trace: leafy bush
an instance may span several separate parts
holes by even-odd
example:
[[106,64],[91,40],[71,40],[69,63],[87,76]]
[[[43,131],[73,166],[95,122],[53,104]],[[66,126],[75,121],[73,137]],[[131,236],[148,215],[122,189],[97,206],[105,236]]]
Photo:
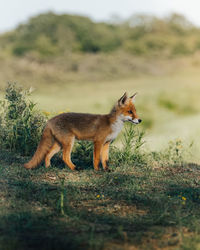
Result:
[[191,50],[192,49],[188,47],[187,44],[186,44],[182,42],[177,42],[179,43],[176,43],[172,49],[172,50],[171,54],[174,55],[184,55],[191,54],[194,52]]
[[156,36],[151,35],[147,35],[142,38],[140,39],[142,40],[134,40],[134,39],[126,41],[124,44],[124,47],[125,49],[133,54],[140,56],[141,55],[151,55],[159,52],[162,51],[164,52],[167,48],[167,47],[171,46],[167,41],[166,43],[166,39],[157,34]]
[[19,153],[24,156],[27,155],[31,155],[35,149],[41,136],[42,129],[45,123],[45,117],[39,112],[35,108],[35,104],[27,98],[31,94],[31,90],[25,91],[15,83],[8,83],[5,96],[5,100],[1,101],[0,120],[0,139],[1,147],[7,149],[11,150],[13,152]]
[[138,56],[147,54],[148,52],[144,44],[145,43],[143,43],[139,41],[127,41],[124,45],[125,50],[126,50],[131,53],[135,55],[139,55]]
[[17,56],[23,56],[27,54],[35,54],[42,57],[57,56],[61,55],[67,51],[78,51],[94,53],[100,52],[113,51],[121,45],[121,39],[118,31],[118,27],[108,24],[92,22],[89,18],[85,17],[69,15],[56,15],[52,13],[46,13],[30,19],[27,24],[21,25],[18,27],[15,34],[11,34],[10,37],[15,35],[15,40],[12,41],[11,49],[13,54]]
[[20,43],[18,44],[17,42],[13,47],[12,51],[14,55],[18,56],[22,56],[24,55],[32,49],[33,48],[29,45],[25,43],[26,44]]
[[164,49],[167,45],[167,43],[165,39],[163,37],[163,39],[158,36],[156,37],[152,37],[145,40],[145,44],[148,50],[152,50],[159,51]]

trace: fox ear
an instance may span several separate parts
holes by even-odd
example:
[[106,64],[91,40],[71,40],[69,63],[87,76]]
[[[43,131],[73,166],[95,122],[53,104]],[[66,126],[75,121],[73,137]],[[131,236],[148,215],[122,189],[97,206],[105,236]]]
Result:
[[129,98],[133,100],[132,101],[133,103],[135,100],[135,98],[138,93],[136,92],[136,93]]
[[119,106],[125,104],[126,101],[128,97],[126,91],[123,96],[118,100],[118,104]]

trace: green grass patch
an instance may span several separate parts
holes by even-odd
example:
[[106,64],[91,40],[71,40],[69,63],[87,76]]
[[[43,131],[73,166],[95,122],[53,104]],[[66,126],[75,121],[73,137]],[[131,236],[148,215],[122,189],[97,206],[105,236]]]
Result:
[[[8,152],[0,152],[0,228],[1,232],[0,241],[1,249],[59,249],[80,249],[108,249],[118,247],[125,249],[132,247],[143,249],[153,249],[173,246],[177,249],[197,249],[200,230],[199,224],[200,220],[199,206],[200,202],[199,178],[200,172],[200,166],[193,164],[183,164],[175,165],[167,164],[163,166],[156,161],[139,164],[135,163],[112,165],[110,173],[100,172],[95,172],[91,166],[86,166],[77,172],[72,172],[66,167],[55,165],[47,170],[41,166],[33,171],[28,171],[22,167],[23,158],[15,156]],[[111,158],[111,162],[116,160]]]

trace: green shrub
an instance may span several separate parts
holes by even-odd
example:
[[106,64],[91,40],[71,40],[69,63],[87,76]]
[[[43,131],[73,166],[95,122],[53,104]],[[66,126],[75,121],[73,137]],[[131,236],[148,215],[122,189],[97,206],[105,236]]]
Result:
[[156,37],[151,37],[153,36],[147,37],[143,37],[142,40],[129,40],[124,43],[124,48],[129,52],[135,55],[139,55],[137,56],[144,55],[149,55],[154,54],[157,52],[164,51],[167,47],[168,45],[164,38],[163,39],[161,38],[157,35]]
[[86,167],[89,166],[89,167],[93,166],[93,143],[88,141],[77,141],[75,145],[74,150],[72,154],[72,160],[79,168],[79,166],[83,167],[82,166]]
[[122,135],[122,145],[123,145],[121,149],[116,147],[111,147],[111,161],[115,161],[113,163],[118,166],[122,164],[126,164],[131,165],[135,164],[138,165],[142,165],[146,163],[145,154],[146,153],[143,153],[141,149],[144,143],[144,131],[140,132],[142,131],[137,130],[132,126],[127,125]]
[[43,56],[51,56],[53,55],[58,54],[58,49],[53,45],[51,41],[47,36],[41,35],[40,35],[35,42],[35,50],[38,51],[39,54]]
[[146,55],[148,52],[143,42],[139,41],[140,42],[136,41],[129,41],[124,44],[125,50],[126,50],[131,53],[135,55],[139,55],[138,56],[142,55]]
[[23,56],[29,51],[33,48],[32,47],[26,44],[19,43],[21,44],[16,44],[13,46],[12,53],[16,56]]
[[[96,53],[107,52],[112,52],[118,50],[127,50],[135,55],[142,56],[147,56],[157,54],[165,56],[174,55],[185,55],[190,54],[199,49],[198,41],[199,39],[199,29],[195,27],[183,16],[174,14],[167,18],[160,19],[149,15],[139,15],[133,16],[125,20],[114,24],[108,23],[97,23],[86,17],[71,15],[59,15],[49,12],[31,18],[24,24],[19,25],[16,29],[8,33],[1,35],[0,40],[0,47],[5,48],[13,55],[18,56],[24,56],[27,54],[31,57],[40,59],[44,59],[50,57],[59,57],[70,52]],[[191,41],[197,41],[196,45],[191,45]]]
[[52,13],[46,13],[32,18],[25,24],[21,25],[16,29],[16,33],[12,33],[6,40],[10,40],[13,35],[16,39],[12,39],[11,52],[17,56],[23,56],[28,53],[29,55],[33,54],[43,58],[51,56],[60,56],[67,51],[79,51],[92,53],[112,51],[116,49],[121,45],[122,35],[119,35],[119,28],[113,25],[102,23],[94,23],[89,18],[85,17],[70,15],[56,15]]
[[187,46],[188,45],[182,42],[179,42],[175,44],[172,49],[171,54],[174,55],[183,55],[192,54],[193,51]]
[[166,41],[164,40],[166,39],[162,39],[158,36],[159,37],[154,37],[154,38],[152,37],[145,40],[145,44],[148,50],[152,50],[159,51],[164,49],[167,45]]
[[1,147],[12,151],[20,154],[24,156],[26,155],[30,155],[34,152],[40,138],[43,127],[45,123],[45,119],[43,115],[35,109],[35,104],[27,98],[31,94],[31,90],[25,91],[15,83],[8,83],[5,96],[5,100],[1,101],[0,118],[0,137]]

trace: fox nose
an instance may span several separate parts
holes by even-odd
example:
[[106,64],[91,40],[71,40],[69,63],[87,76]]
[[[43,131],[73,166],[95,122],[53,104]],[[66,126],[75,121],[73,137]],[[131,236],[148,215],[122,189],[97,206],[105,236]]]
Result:
[[138,119],[138,122],[141,123],[143,121],[140,119]]

